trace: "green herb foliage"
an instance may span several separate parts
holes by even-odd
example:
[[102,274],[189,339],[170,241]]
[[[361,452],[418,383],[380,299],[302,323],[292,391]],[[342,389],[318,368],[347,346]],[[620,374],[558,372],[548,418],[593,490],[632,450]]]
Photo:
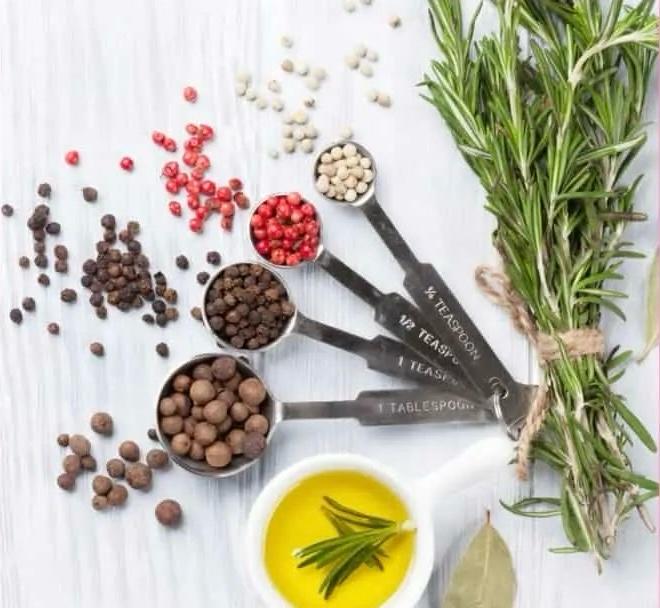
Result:
[[296,551],[294,556],[301,560],[297,568],[314,565],[318,569],[327,568],[327,573],[321,584],[319,591],[326,599],[362,565],[383,570],[383,558],[388,557],[382,546],[397,535],[413,530],[409,521],[401,523],[371,515],[365,514],[345,506],[330,497],[325,496],[322,510],[337,532],[338,536],[317,542]]
[[[493,239],[512,284],[526,302],[540,330],[553,336],[570,329],[598,327],[603,308],[624,316],[616,301],[627,296],[610,285],[619,279],[624,258],[640,257],[622,237],[627,222],[644,218],[632,208],[640,177],[624,182],[625,171],[646,141],[642,114],[658,43],[653,0],[644,0],[632,9],[615,0],[604,10],[598,0],[495,0],[500,31],[474,41],[474,17],[464,30],[460,0],[429,0],[432,29],[441,54],[424,77],[425,98],[439,110],[465,159],[487,191],[486,207],[498,220]],[[608,357],[584,356],[574,360],[564,356],[543,366],[552,406],[531,454],[557,471],[562,482],[559,497],[526,499],[509,508],[516,513],[533,516],[560,515],[569,545],[560,552],[591,552],[599,567],[610,554],[620,522],[658,492],[658,484],[634,471],[625,450],[635,437],[651,450],[656,450],[654,440],[612,385],[620,376],[630,354],[613,351]]]

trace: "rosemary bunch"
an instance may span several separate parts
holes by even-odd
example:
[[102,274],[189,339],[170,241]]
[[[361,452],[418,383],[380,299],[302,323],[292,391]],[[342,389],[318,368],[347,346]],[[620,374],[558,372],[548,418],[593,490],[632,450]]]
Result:
[[[496,0],[500,30],[475,42],[474,29],[477,12],[464,31],[459,0],[429,0],[433,33],[442,56],[424,77],[425,98],[439,110],[465,159],[487,191],[486,207],[498,220],[493,239],[514,288],[526,303],[540,331],[556,337],[570,329],[598,328],[603,308],[625,317],[615,301],[627,295],[611,286],[619,278],[623,258],[640,257],[622,237],[627,222],[645,217],[633,211],[634,196],[641,176],[625,183],[625,171],[646,140],[641,116],[658,45],[657,25],[652,0],[644,0],[632,9],[615,0],[603,11],[598,0]],[[568,545],[557,552],[592,552],[600,569],[602,560],[609,558],[619,524],[636,508],[645,520],[642,504],[658,494],[658,484],[635,471],[625,451],[635,435],[650,451],[657,449],[651,436],[613,388],[631,354],[614,349],[607,358],[589,355],[570,359],[566,353],[542,367],[551,407],[532,446],[532,455],[556,470],[562,483],[559,497],[528,498],[510,507],[516,513],[531,516],[561,516]]]
[[318,570],[327,567],[328,571],[321,584],[319,591],[325,599],[329,598],[337,586],[343,583],[362,565],[384,569],[382,561],[387,555],[383,548],[385,543],[402,533],[412,531],[412,522],[406,521],[401,523],[356,511],[325,495],[322,510],[337,532],[336,537],[320,541],[295,551],[293,556],[302,560],[298,565],[300,569],[314,564]]

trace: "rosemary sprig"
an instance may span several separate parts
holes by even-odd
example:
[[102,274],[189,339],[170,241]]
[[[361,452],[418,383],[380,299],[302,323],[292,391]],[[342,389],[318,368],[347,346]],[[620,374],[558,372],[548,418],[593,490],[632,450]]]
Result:
[[[633,203],[640,177],[623,184],[625,172],[646,140],[642,115],[658,44],[658,27],[653,0],[643,0],[631,8],[613,0],[604,9],[600,0],[493,0],[499,16],[499,31],[474,42],[474,18],[464,32],[460,0],[429,0],[432,29],[442,56],[424,77],[425,98],[438,109],[466,160],[487,192],[486,207],[498,220],[493,239],[514,288],[526,302],[540,330],[553,336],[570,329],[599,327],[603,308],[625,317],[615,301],[627,295],[610,284],[621,279],[620,268],[625,258],[640,257],[622,237],[627,221],[644,218],[635,212]],[[648,525],[642,503],[658,495],[658,483],[635,472],[625,450],[635,437],[651,450],[657,449],[651,436],[612,385],[621,376],[629,354],[615,351],[608,357],[585,356],[572,360],[566,355],[543,366],[551,407],[533,447],[533,456],[557,471],[561,480],[560,497],[525,499],[510,508],[516,513],[541,517],[560,515],[569,545],[559,552],[591,552],[599,568],[611,552],[619,524],[635,509]]]
[[384,566],[381,559],[389,557],[382,547],[388,541],[399,535],[414,529],[410,521],[399,522],[363,513],[348,507],[329,497],[323,496],[324,504],[320,507],[337,532],[338,536],[317,542],[295,551],[293,556],[301,560],[297,568],[302,568],[314,565],[318,569],[327,567],[328,571],[320,586],[319,591],[328,600],[334,590],[345,581],[362,565],[383,570]]

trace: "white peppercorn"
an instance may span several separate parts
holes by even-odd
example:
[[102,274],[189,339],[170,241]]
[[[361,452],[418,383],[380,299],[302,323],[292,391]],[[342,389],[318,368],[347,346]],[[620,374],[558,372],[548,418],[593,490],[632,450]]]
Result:
[[241,97],[245,96],[247,89],[248,88],[246,83],[242,82],[237,82],[235,85],[235,91],[237,95],[237,96]]
[[378,52],[372,49],[368,49],[366,55],[366,59],[371,62],[377,62],[379,58]]
[[356,46],[354,50],[354,54],[359,57],[365,57],[367,53],[367,48],[364,44],[360,44]]
[[397,28],[401,26],[401,19],[398,15],[393,15],[388,18],[388,25],[393,28]]
[[309,70],[309,66],[306,62],[302,61],[296,61],[294,64],[294,69],[297,74],[302,76],[306,76],[308,74]]
[[354,0],[343,0],[343,7],[347,12],[351,13],[355,11],[357,7],[356,1]]
[[359,57],[354,54],[350,54],[345,57],[345,63],[347,67],[353,70],[357,69],[360,64],[360,62]]
[[367,98],[370,102],[376,102],[378,98],[379,94],[377,90],[373,89],[369,89],[366,94]]
[[290,138],[284,138],[282,141],[282,148],[284,152],[289,154],[294,152],[296,147],[296,143],[294,139]]
[[281,64],[281,67],[283,71],[291,73],[294,69],[294,64],[292,60],[288,59],[284,59]]
[[364,62],[360,64],[359,69],[360,74],[364,76],[369,78],[373,76],[373,69],[371,65]]
[[245,94],[245,98],[249,101],[255,101],[257,97],[257,92],[252,88],[248,87],[246,90]]
[[258,97],[256,100],[255,104],[257,108],[257,109],[262,110],[266,109],[268,107],[268,103],[266,99],[262,97]]
[[317,67],[312,70],[312,76],[318,80],[321,81],[325,80],[327,76],[327,73],[325,69],[321,67]]
[[318,90],[320,87],[320,81],[316,78],[313,76],[309,76],[305,78],[305,84],[308,89],[314,91]]
[[390,96],[384,93],[379,93],[376,102],[382,107],[390,107],[391,105],[391,100]]
[[280,38],[280,42],[283,47],[286,48],[290,48],[293,46],[293,42],[292,38],[286,35],[285,35]]
[[281,87],[280,83],[276,80],[273,79],[268,82],[267,85],[268,90],[274,93],[280,93],[281,91]]
[[300,145],[303,152],[308,154],[312,152],[314,149],[314,143],[312,139],[311,139],[306,138],[302,140]]
[[280,98],[273,98],[271,101],[271,107],[274,111],[279,112],[283,111],[284,107],[284,101]]

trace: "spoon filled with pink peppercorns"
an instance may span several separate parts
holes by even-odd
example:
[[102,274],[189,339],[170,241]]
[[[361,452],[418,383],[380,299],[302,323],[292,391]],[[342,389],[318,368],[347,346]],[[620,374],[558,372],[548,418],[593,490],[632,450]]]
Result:
[[450,348],[435,333],[418,308],[396,292],[384,293],[328,250],[322,242],[322,228],[320,216],[313,204],[307,201],[297,192],[271,194],[263,199],[252,211],[249,224],[251,242],[259,255],[268,263],[279,268],[290,268],[306,263],[314,263],[325,270],[332,277],[373,308],[376,322],[396,336],[404,344],[434,367],[444,369],[454,378],[466,386],[470,386]]
[[194,358],[177,367],[166,379],[158,395],[156,409],[158,437],[174,462],[190,472],[207,477],[223,478],[232,476],[252,466],[266,450],[278,425],[287,420],[332,419],[356,419],[361,425],[382,425],[455,422],[488,423],[497,421],[496,404],[464,397],[458,393],[431,387],[403,390],[368,391],[360,393],[356,399],[350,400],[289,403],[277,400],[252,368],[245,362],[229,355],[206,354]]

